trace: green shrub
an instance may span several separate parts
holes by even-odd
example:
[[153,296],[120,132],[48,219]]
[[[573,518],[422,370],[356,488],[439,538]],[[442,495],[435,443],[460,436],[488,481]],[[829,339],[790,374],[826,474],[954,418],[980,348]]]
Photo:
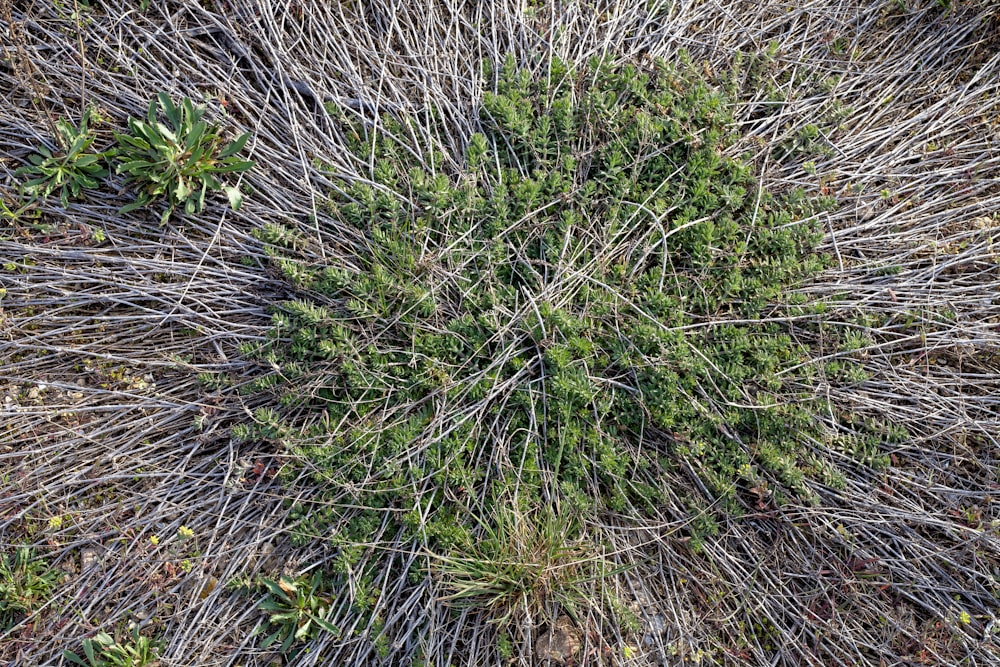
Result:
[[505,61],[483,103],[480,132],[470,137],[466,154],[453,169],[435,146],[415,145],[416,119],[385,116],[377,129],[349,125],[353,152],[373,164],[369,180],[348,183],[330,199],[329,215],[364,239],[345,264],[318,265],[305,259],[294,230],[272,227],[260,231],[275,264],[302,297],[276,307],[269,340],[251,351],[274,370],[247,390],[275,391],[284,410],[264,410],[239,435],[280,441],[312,464],[329,500],[322,511],[292,508],[302,535],[324,534],[336,525],[343,557],[351,558],[350,540],[365,541],[386,522],[455,564],[478,564],[484,555],[470,546],[496,529],[494,508],[509,503],[525,516],[540,516],[543,506],[572,526],[577,516],[606,511],[653,516],[665,495],[662,471],[690,466],[714,498],[738,504],[741,483],[765,474],[785,484],[788,494],[805,493],[800,446],[815,430],[807,397],[808,372],[782,373],[808,359],[808,351],[791,337],[779,316],[802,311],[788,291],[820,268],[817,228],[806,220],[821,205],[796,192],[780,198],[761,191],[750,160],[732,157],[731,102],[685,63],[642,71],[597,63],[577,72],[554,60],[540,77]]

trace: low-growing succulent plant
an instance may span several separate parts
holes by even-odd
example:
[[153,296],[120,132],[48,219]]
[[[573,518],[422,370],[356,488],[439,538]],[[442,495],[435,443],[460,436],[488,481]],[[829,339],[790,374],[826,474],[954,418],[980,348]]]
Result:
[[[310,465],[325,492],[323,506],[292,506],[290,515],[303,539],[326,534],[339,552],[332,569],[351,574],[382,567],[360,546],[391,530],[430,552],[423,571],[438,572],[451,600],[492,608],[499,616],[537,614],[546,600],[573,599],[578,577],[600,578],[603,570],[577,557],[577,545],[586,543],[581,518],[607,513],[654,517],[667,499],[681,497],[692,513],[686,526],[693,549],[717,532],[709,505],[735,512],[750,502],[743,488],[763,474],[788,496],[806,493],[805,443],[815,430],[805,347],[791,335],[782,315],[802,312],[792,288],[822,268],[814,214],[826,204],[796,192],[773,196],[761,188],[752,161],[737,154],[731,101],[687,62],[618,68],[596,61],[576,71],[554,58],[541,77],[509,60],[489,78],[477,133],[470,135],[465,155],[445,157],[441,146],[407,138],[433,135],[415,118],[384,116],[378,133],[345,119],[354,154],[371,165],[369,173],[330,195],[327,215],[359,238],[349,262],[316,262],[292,230],[271,225],[258,232],[277,268],[299,292],[299,298],[276,305],[269,338],[245,351],[261,360],[265,375],[245,390],[276,392],[278,405],[260,407],[233,435],[277,441]],[[701,492],[665,487],[681,469]],[[522,519],[516,531],[505,525],[497,507],[511,507]],[[564,529],[540,541],[550,512]],[[491,547],[497,533],[525,543]],[[538,543],[553,566],[538,569]],[[530,606],[511,603],[539,594]]]

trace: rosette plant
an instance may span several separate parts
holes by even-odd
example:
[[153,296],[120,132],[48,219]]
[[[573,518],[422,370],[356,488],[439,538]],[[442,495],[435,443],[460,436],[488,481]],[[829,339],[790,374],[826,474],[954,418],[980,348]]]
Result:
[[[236,156],[251,136],[246,132],[227,144],[222,138],[219,126],[204,121],[205,106],[195,104],[187,97],[176,105],[166,93],[159,93],[150,103],[145,121],[133,117],[128,120],[129,133],[116,135],[120,147],[117,151],[117,173],[126,175],[126,182],[138,187],[138,195],[135,201],[121,208],[124,213],[144,207],[164,197],[168,205],[161,218],[164,223],[178,207],[188,214],[198,213],[203,209],[207,192],[225,191],[232,209],[237,210],[242,200],[238,186],[226,185],[219,179],[227,175],[249,170],[254,163]],[[161,113],[166,122],[159,122]]]

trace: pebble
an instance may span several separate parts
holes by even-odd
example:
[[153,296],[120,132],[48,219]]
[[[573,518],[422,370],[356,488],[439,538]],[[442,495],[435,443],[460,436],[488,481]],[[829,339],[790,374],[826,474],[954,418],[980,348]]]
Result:
[[85,571],[93,565],[99,565],[99,559],[98,550],[91,548],[83,548],[80,553],[81,557],[81,571]]
[[274,546],[272,542],[266,541],[260,545],[258,552],[257,559],[258,566],[264,568],[272,567],[277,562],[274,557]]
[[552,627],[538,638],[535,645],[535,656],[537,664],[566,665],[572,663],[579,652],[582,644],[581,633],[577,630],[568,616],[560,616]]
[[657,614],[650,617],[648,624],[648,628],[642,639],[643,644],[648,647],[653,646],[658,636],[664,635],[668,628],[666,619],[662,614]]

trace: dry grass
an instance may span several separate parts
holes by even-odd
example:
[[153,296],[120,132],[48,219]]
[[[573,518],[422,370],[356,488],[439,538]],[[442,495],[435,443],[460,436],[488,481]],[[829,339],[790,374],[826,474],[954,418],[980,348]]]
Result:
[[[214,583],[309,569],[332,557],[322,544],[293,549],[286,537],[284,501],[309,496],[308,484],[280,486],[270,472],[288,462],[281,453],[232,443],[228,428],[249,418],[255,398],[212,393],[196,379],[200,371],[250,374],[236,346],[264,336],[267,304],[284,296],[284,284],[258,267],[261,249],[250,232],[268,221],[297,225],[317,239],[316,252],[332,253],[352,242],[325,219],[318,205],[334,182],[312,166],[315,158],[362,179],[369,165],[354,162],[321,104],[332,100],[364,119],[383,110],[439,108],[453,134],[439,139],[459,152],[477,117],[480,60],[548,50],[575,64],[602,53],[623,61],[687,51],[709,71],[726,72],[736,51],[760,53],[777,44],[771,79],[783,102],[751,89],[738,115],[770,189],[802,186],[839,197],[824,243],[836,265],[804,291],[828,304],[828,321],[857,329],[867,340],[853,355],[872,374],[865,382],[825,384],[831,418],[850,413],[903,425],[913,437],[887,451],[892,465],[878,472],[843,459],[848,478],[842,491],[816,485],[817,506],[773,505],[762,491],[758,514],[729,519],[697,555],[677,538],[686,507],[666,507],[657,526],[609,515],[587,530],[612,547],[609,557],[627,570],[600,584],[633,606],[640,624],[615,636],[584,635],[583,658],[593,664],[703,663],[782,665],[999,664],[995,634],[1000,588],[1000,513],[995,502],[1000,428],[1000,156],[1000,5],[989,0],[950,3],[807,0],[793,5],[753,3],[555,2],[532,11],[519,2],[336,3],[323,0],[154,2],[145,13],[125,0],[43,2],[0,0],[0,198],[14,204],[14,171],[62,115],[77,119],[86,103],[97,104],[119,128],[129,114],[141,114],[154,91],[225,100],[227,126],[255,134],[249,151],[259,167],[244,178],[251,190],[239,214],[217,202],[201,215],[158,227],[155,213],[118,216],[119,193],[98,193],[64,211],[54,201],[39,206],[39,220],[0,221],[0,547],[31,543],[69,573],[46,608],[0,639],[0,659],[19,665],[57,664],[59,652],[94,632],[142,619],[167,642],[163,665],[269,664],[250,633],[260,619],[256,600]],[[385,626],[386,664],[487,664],[497,642],[487,617],[444,606],[435,587],[382,579],[376,608]],[[343,641],[326,636],[294,664],[374,664],[376,644],[363,634]],[[833,100],[851,111],[823,129],[823,155],[778,160],[772,151],[829,112]],[[515,664],[531,664],[538,627],[515,634]],[[838,75],[828,91],[804,93],[801,80]],[[176,538],[182,524],[195,532],[187,542]]]

